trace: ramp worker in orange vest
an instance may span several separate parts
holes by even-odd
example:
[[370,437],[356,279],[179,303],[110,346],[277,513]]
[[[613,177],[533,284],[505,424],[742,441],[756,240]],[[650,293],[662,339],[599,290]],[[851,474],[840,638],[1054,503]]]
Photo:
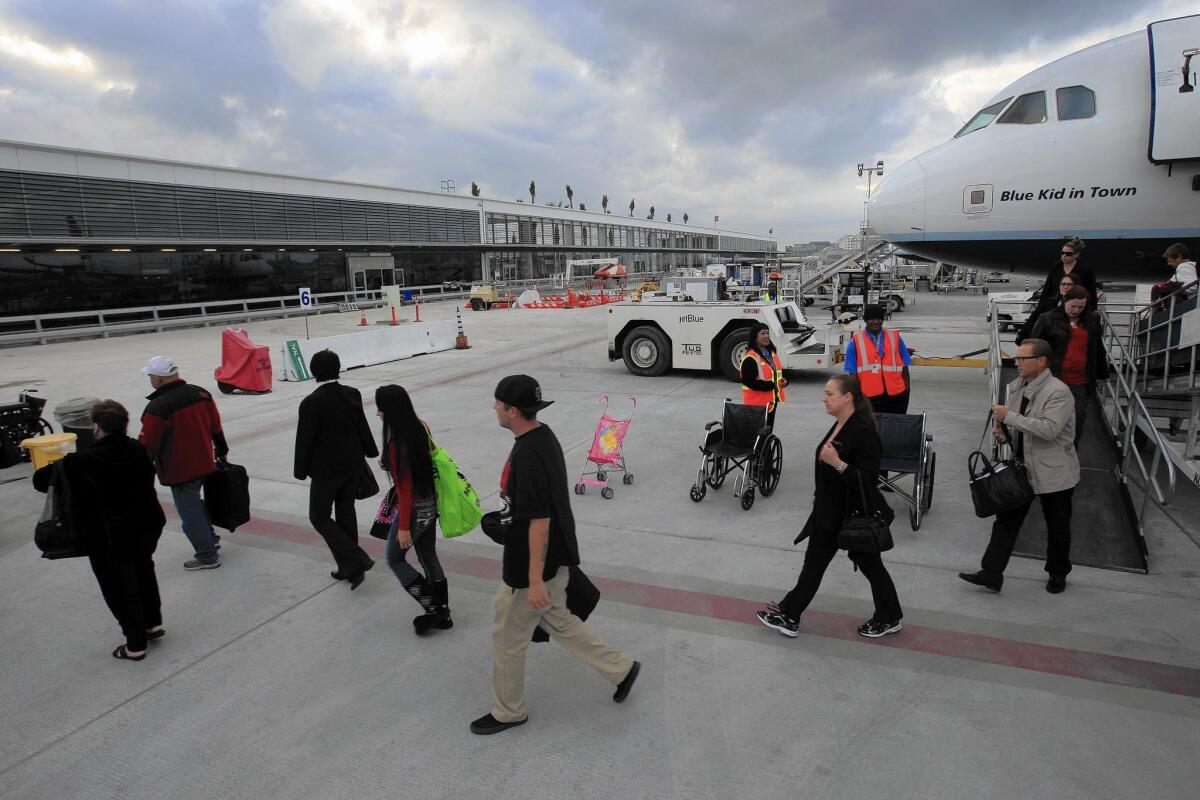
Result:
[[771,341],[768,325],[757,323],[749,329],[747,350],[741,364],[741,374],[743,405],[767,406],[768,410],[767,425],[773,428],[777,406],[786,400],[785,388],[787,384],[781,359]]
[[846,373],[857,374],[864,394],[870,399],[874,412],[907,414],[910,395],[910,382],[909,367],[911,363],[910,351],[897,331],[883,328],[885,309],[878,305],[867,305],[864,310],[865,330],[855,333],[847,348],[844,367]]

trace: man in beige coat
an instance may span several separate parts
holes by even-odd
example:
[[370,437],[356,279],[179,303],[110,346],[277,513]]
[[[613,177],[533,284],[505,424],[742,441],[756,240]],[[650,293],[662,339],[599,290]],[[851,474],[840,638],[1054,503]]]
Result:
[[[1049,371],[1050,344],[1040,339],[1025,339],[1015,357],[1019,378],[1008,385],[1009,405],[994,405],[995,428],[994,434],[998,440],[1012,444],[1016,458],[1026,465],[1031,485],[1042,506],[1048,535],[1045,571],[1050,575],[1045,590],[1055,594],[1063,592],[1070,569],[1070,527],[1073,491],[1079,480],[1080,468],[1074,445],[1074,403],[1070,389]],[[958,574],[964,581],[999,592],[1003,583],[1003,574],[1031,502],[1019,508],[997,514],[979,572]]]

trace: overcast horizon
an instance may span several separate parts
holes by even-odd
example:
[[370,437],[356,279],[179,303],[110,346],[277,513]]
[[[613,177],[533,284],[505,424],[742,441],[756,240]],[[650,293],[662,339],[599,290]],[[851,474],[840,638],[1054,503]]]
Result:
[[1098,42],[1143,28],[1154,20],[1200,13],[1200,0],[1133,3],[1105,0],[977,5],[930,1],[879,7],[863,2],[607,3],[537,0],[524,2],[337,0],[52,3],[0,0],[0,139],[437,191],[442,179],[453,179],[461,195],[476,181],[485,197],[529,202],[529,180],[537,180],[537,203],[566,201],[565,184],[572,185],[575,205],[598,211],[606,193],[613,215],[647,215],[707,225],[719,214],[721,228],[764,234],[773,229],[780,246],[854,233],[862,214],[867,182],[855,174],[855,163],[883,160],[887,169],[951,136],[990,96],[1031,69]]

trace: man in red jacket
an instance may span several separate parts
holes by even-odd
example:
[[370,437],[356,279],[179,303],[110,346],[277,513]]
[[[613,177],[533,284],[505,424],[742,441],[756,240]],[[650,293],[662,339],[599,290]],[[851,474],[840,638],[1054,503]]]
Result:
[[168,356],[156,355],[143,370],[155,391],[147,397],[149,401],[142,415],[142,429],[139,437],[153,461],[161,484],[170,488],[183,531],[195,550],[195,558],[184,563],[184,569],[191,570],[215,569],[220,566],[219,546],[201,497],[201,490],[205,477],[216,470],[216,459],[225,459],[228,450],[217,408],[210,393],[200,387],[184,382],[174,361]]

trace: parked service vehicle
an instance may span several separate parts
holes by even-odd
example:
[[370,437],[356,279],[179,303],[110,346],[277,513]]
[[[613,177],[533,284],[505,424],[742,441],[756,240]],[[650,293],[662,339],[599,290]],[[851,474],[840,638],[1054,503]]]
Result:
[[989,310],[985,321],[991,323],[993,309],[998,321],[998,327],[1002,331],[1009,327],[1016,332],[1027,320],[1036,306],[1041,293],[1041,289],[1030,291],[1021,291],[994,293],[990,296]]
[[747,347],[748,330],[756,321],[766,324],[786,370],[827,369],[842,361],[843,345],[849,334],[837,325],[831,325],[822,334],[809,324],[801,307],[794,301],[775,303],[760,302],[747,304],[728,301],[702,302],[649,302],[612,304],[608,308],[608,351],[610,360],[622,359],[631,373],[641,376],[658,376],[672,368],[723,372],[730,380],[740,381],[740,366]]
[[496,284],[490,283],[476,283],[471,286],[469,297],[469,306],[476,311],[489,309],[506,298],[502,296]]

